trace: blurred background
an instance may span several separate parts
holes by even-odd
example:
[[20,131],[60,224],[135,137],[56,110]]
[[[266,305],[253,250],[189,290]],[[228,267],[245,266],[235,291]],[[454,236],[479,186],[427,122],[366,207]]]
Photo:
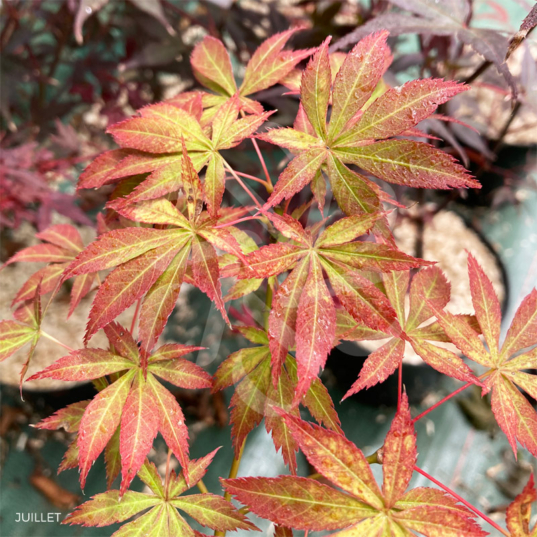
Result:
[[[191,72],[189,58],[193,48],[206,34],[222,39],[231,53],[237,80],[253,52],[265,38],[298,24],[305,28],[291,39],[292,48],[314,47],[331,34],[333,55],[345,53],[362,37],[380,28],[390,29],[394,61],[384,81],[394,86],[415,78],[434,76],[470,82],[473,87],[437,111],[456,122],[437,117],[421,122],[419,129],[442,140],[431,141],[461,160],[483,184],[481,191],[420,191],[382,184],[405,207],[391,214],[394,233],[403,251],[438,261],[452,283],[452,311],[471,312],[466,271],[466,250],[473,252],[492,279],[503,304],[505,330],[521,299],[537,284],[537,43],[532,32],[504,63],[510,41],[535,3],[527,0],[355,0],[333,1],[283,0],[0,0],[0,260],[2,264],[21,248],[37,242],[33,235],[53,223],[71,223],[79,229],[86,243],[95,238],[97,213],[103,208],[109,189],[75,191],[79,174],[98,154],[115,146],[105,127],[131,116],[139,108],[199,87]],[[16,523],[15,512],[61,513],[60,520],[79,502],[105,490],[104,462],[99,459],[89,476],[84,499],[81,495],[76,470],[55,474],[70,440],[69,433],[40,431],[29,426],[67,404],[92,397],[93,386],[37,382],[26,385],[22,402],[18,392],[19,372],[25,357],[23,352],[0,364],[2,411],[0,419],[0,534],[6,537],[109,536],[115,528],[72,528],[53,523]],[[531,470],[532,458],[522,450],[516,462],[504,435],[498,431],[487,400],[470,390],[418,422],[420,465],[503,525],[506,505],[519,493]],[[212,372],[227,355],[248,343],[227,329],[206,296],[186,285],[163,339],[210,347],[194,359]],[[231,390],[216,398],[204,392],[174,390],[187,414],[193,457],[205,455],[210,448],[223,445],[205,481],[212,492],[220,493],[218,477],[227,475],[232,457],[227,411]],[[394,414],[394,384],[390,381],[337,405],[346,435],[368,454],[380,446]],[[415,413],[431,405],[458,386],[408,355],[404,378]],[[346,342],[332,352],[323,378],[336,402],[340,400],[373,347]],[[239,475],[275,475],[288,472],[262,425],[250,435]],[[50,311],[44,327],[70,346],[78,349],[92,297],[66,322],[68,292],[63,293]],[[298,96],[287,94],[297,81],[292,78],[254,96],[267,110],[277,109],[268,126],[292,126],[298,106]],[[20,286],[42,265],[16,264],[1,272],[0,319],[11,317],[11,303]],[[237,321],[262,315],[263,297],[254,295],[230,303],[230,314]],[[260,166],[251,145],[246,143],[225,157],[239,170],[256,175]],[[38,371],[64,354],[52,343],[41,341],[28,374]],[[290,156],[274,146],[260,144],[274,181]],[[157,441],[152,456],[157,465],[165,465],[165,443]],[[243,193],[229,184],[228,204],[246,203]],[[300,473],[310,474],[306,461],[301,459]],[[308,216],[310,222],[322,217],[312,209]],[[255,521],[270,536],[270,524]],[[132,312],[126,311],[120,321],[128,322]],[[427,484],[418,475],[415,485]],[[263,237],[263,229],[251,229]]]

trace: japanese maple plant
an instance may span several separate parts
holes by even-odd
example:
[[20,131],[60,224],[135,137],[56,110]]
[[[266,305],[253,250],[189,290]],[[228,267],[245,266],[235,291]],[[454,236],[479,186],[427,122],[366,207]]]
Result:
[[[438,405],[412,418],[402,379],[407,344],[433,369],[465,383],[440,403],[473,384],[490,393],[494,415],[516,454],[518,442],[537,457],[537,413],[520,389],[537,399],[537,378],[526,371],[537,368],[537,290],[523,300],[500,346],[501,307],[489,279],[473,257],[467,256],[474,315],[454,315],[444,310],[450,298],[450,285],[435,263],[414,258],[398,250],[388,223],[389,206],[397,203],[370,176],[399,185],[432,189],[481,187],[448,153],[417,139],[425,135],[415,126],[448,100],[469,87],[453,81],[422,79],[392,88],[382,79],[392,59],[385,30],[365,37],[347,54],[329,54],[329,38],[315,50],[286,50],[295,28],[267,39],[250,59],[238,88],[229,55],[221,41],[208,36],[196,46],[190,60],[197,80],[209,91],[191,91],[141,109],[136,116],[108,128],[119,147],[99,156],[80,177],[79,189],[113,186],[109,201],[98,222],[98,239],[85,247],[75,227],[57,224],[36,235],[43,242],[22,250],[8,262],[47,262],[16,295],[14,319],[0,322],[0,360],[29,343],[31,348],[21,375],[21,386],[40,336],[58,341],[40,328],[43,314],[63,283],[73,278],[71,312],[96,285],[84,342],[103,328],[110,347],[76,349],[30,378],[93,382],[98,392],[92,400],[72,404],[35,425],[43,429],[63,428],[76,435],[59,469],[78,468],[82,487],[95,460],[104,450],[108,490],[80,505],[63,523],[92,527],[126,522],[114,535],[197,536],[180,512],[221,535],[230,530],[257,530],[247,516],[250,511],[275,523],[277,536],[292,536],[292,529],[308,531],[338,530],[340,536],[484,536],[490,530],[514,537],[537,536],[537,528],[530,529],[531,504],[537,496],[532,479],[507,510],[507,531],[418,466],[414,423]],[[348,396],[399,374],[398,408],[382,447],[366,456],[344,436],[334,404],[319,375],[331,350],[340,340],[388,340],[368,357]],[[208,295],[227,323],[226,301],[265,291],[265,324],[246,323],[232,327],[250,343],[223,361],[214,376],[184,357],[199,347],[158,343],[185,281]],[[189,458],[188,431],[180,404],[162,381],[184,388],[221,390],[236,385],[230,404],[234,460],[228,478],[222,479],[225,495],[209,493],[202,479],[217,450],[196,461]],[[291,474],[274,478],[253,476],[237,478],[242,453],[249,434],[263,419]],[[300,76],[300,105],[293,128],[263,128],[270,114],[251,95]],[[235,169],[221,152],[241,145],[251,143],[260,160],[260,178]],[[270,175],[257,140],[284,148],[294,155],[275,182]],[[167,470],[162,477],[147,456],[159,431],[169,448]],[[252,201],[249,206],[230,206],[225,181],[236,181]],[[338,207],[307,227],[302,226],[313,206],[326,213],[327,179]],[[297,476],[297,450],[301,451],[318,473],[310,478]],[[428,478],[436,487],[407,489],[414,471]],[[266,245],[254,240],[247,232],[253,221],[264,224]],[[137,304],[130,330],[116,322],[117,315]],[[148,486],[147,494],[128,490],[136,476]],[[369,466],[382,464],[383,480],[379,486]],[[438,342],[452,342],[475,367],[450,350]],[[235,280],[226,297],[222,296],[222,278]],[[301,420],[300,405],[307,409],[317,424]],[[290,211],[292,197],[299,195],[307,201]],[[177,475],[169,463],[175,455],[182,470]],[[298,64],[308,58],[309,62],[300,75]],[[182,494],[196,485],[200,494]],[[230,502],[233,497],[245,506],[240,508]],[[111,488],[121,473],[119,489]]]

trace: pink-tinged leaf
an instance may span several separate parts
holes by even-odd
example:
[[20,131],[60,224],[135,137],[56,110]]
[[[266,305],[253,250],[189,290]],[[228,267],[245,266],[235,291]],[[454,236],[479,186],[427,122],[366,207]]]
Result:
[[344,399],[352,395],[365,388],[369,388],[387,379],[397,368],[400,365],[404,355],[405,342],[395,338],[389,341],[377,350],[369,355],[364,364],[357,380],[345,395]]
[[263,279],[252,278],[254,279],[240,280],[233,284],[224,297],[224,301],[227,302],[234,300],[237,300],[258,290],[262,283],[263,283]]
[[366,178],[350,170],[342,164],[340,160],[331,155],[327,160],[328,168],[328,174],[334,195],[335,196],[339,206],[346,215],[351,215],[369,213],[375,213],[382,210],[377,186]]
[[502,367],[502,371],[506,378],[507,378],[517,385],[530,395],[532,398],[537,400],[537,377],[534,375],[520,371],[513,372],[507,371]]
[[286,415],[285,420],[288,424],[292,434],[309,461],[317,471],[336,485],[360,500],[377,509],[383,509],[383,504],[381,493],[372,473],[369,465],[361,451],[341,434],[325,429],[292,416]]
[[78,461],[78,454],[79,452],[77,443],[78,439],[78,434],[73,441],[69,444],[68,448],[65,453],[59,466],[57,471],[58,475],[65,470],[77,468],[79,464]]
[[367,108],[356,125],[346,132],[335,142],[339,145],[347,146],[359,141],[374,139],[383,139],[395,136],[413,127],[431,115],[439,105],[444,103],[459,93],[471,88],[453,81],[445,81],[441,79],[421,79],[408,82],[402,86],[390,89],[382,95]]
[[70,317],[77,307],[82,299],[90,292],[92,288],[95,281],[95,275],[91,274],[85,274],[83,275],[77,276],[74,280],[71,292],[70,305],[68,314],[68,318]]
[[457,163],[453,157],[448,154],[425,143],[408,140],[387,140],[359,147],[339,148],[334,152],[343,162],[355,164],[375,176],[388,182],[416,188],[434,188],[438,189],[461,188],[481,188],[480,184],[468,174],[464,167]]
[[[535,489],[533,472],[529,478],[528,482],[523,490],[508,507],[506,513],[506,519],[507,527],[512,537],[533,537],[530,533],[531,504],[537,501],[537,493]],[[536,525],[533,529],[532,534],[535,535]]]
[[292,476],[282,476],[277,478],[253,477],[221,480],[225,489],[257,515],[270,520],[278,524],[301,530],[324,531],[344,528],[362,518],[375,516],[378,512],[357,499],[311,479]]
[[262,329],[255,326],[234,326],[233,330],[239,333],[250,342],[263,345],[268,345],[268,336],[265,330]]
[[213,153],[208,163],[205,178],[204,185],[205,198],[208,210],[212,217],[216,217],[220,208],[225,190],[225,176],[224,159],[217,153]]
[[295,327],[297,319],[300,297],[307,281],[309,270],[309,259],[306,258],[300,262],[282,284],[273,298],[272,308],[269,315],[268,335],[269,337],[269,346],[272,358],[272,365],[273,383],[276,383],[283,364],[286,358],[288,350],[295,342]]
[[93,463],[105,447],[117,428],[120,422],[124,405],[129,393],[134,374],[130,372],[121,377],[99,393],[88,406],[82,418],[79,429],[79,436],[78,440],[79,454],[80,484],[83,489],[87,475]]
[[170,243],[145,253],[120,266],[110,273],[99,288],[94,300],[89,316],[85,337],[85,341],[89,340],[98,330],[113,321],[116,317],[147,292],[171,262],[177,252],[178,244]]
[[190,484],[187,484],[183,471],[177,478],[172,470],[169,487],[169,493],[168,497],[173,498],[178,496],[184,492],[190,487],[194,486],[203,478],[207,471],[208,466],[210,465],[214,457],[220,448],[217,448],[207,455],[201,458],[188,461],[187,467],[190,478]]
[[170,99],[166,100],[167,103],[177,106],[185,110],[199,121],[200,121],[203,111],[203,101],[205,96],[210,95],[201,91],[192,91],[190,92],[183,92]]
[[61,358],[40,372],[32,376],[27,380],[34,380],[50,378],[67,381],[79,381],[96,379],[117,372],[133,368],[133,362],[121,356],[118,356],[102,349],[91,349],[87,348],[79,350],[73,352],[67,356]]
[[214,144],[218,150],[229,149],[236,146],[245,139],[253,135],[257,130],[275,111],[270,111],[260,114],[250,115],[236,121],[233,124],[221,137],[220,141]]
[[362,39],[347,55],[335,78],[333,89],[333,105],[329,129],[329,136],[333,139],[342,131],[347,123],[362,107],[368,100],[391,62],[392,56],[386,42],[389,32],[381,31]]
[[121,422],[120,441],[120,451],[122,466],[122,480],[120,490],[123,495],[143,463],[146,456],[150,450],[160,425],[160,418],[157,400],[153,397],[153,390],[139,372],[134,381],[125,403]]
[[73,403],[64,408],[59,410],[47,418],[34,425],[35,428],[50,430],[56,430],[62,428],[67,432],[72,433],[77,432],[84,412],[90,401],[88,400]]
[[441,310],[446,306],[450,298],[451,286],[442,271],[437,267],[431,267],[423,269],[413,278],[410,289],[410,302],[409,313],[406,325],[408,331],[415,329],[425,321],[434,316],[434,311],[427,306],[430,301],[436,309]]
[[309,274],[301,295],[298,307],[298,315],[296,323],[296,357],[298,377],[298,382],[295,392],[295,402],[300,401],[310,387],[312,380],[318,376],[319,368],[323,369],[334,340],[336,317],[334,302],[325,282],[321,265],[316,257],[311,257]]
[[356,320],[375,330],[383,331],[388,334],[398,335],[400,330],[395,311],[386,296],[380,291],[367,279],[354,271],[334,265],[324,260],[321,260],[333,289],[343,306]]
[[101,527],[127,520],[136,514],[150,507],[157,505],[160,501],[158,497],[148,495],[133,491],[127,491],[121,498],[118,490],[112,490],[107,492],[95,495],[92,499],[77,507],[75,511],[67,516],[62,523],[72,525],[77,524],[87,527],[92,526]]
[[6,262],[4,266],[17,262],[32,262],[55,263],[63,263],[73,261],[73,254],[60,247],[50,244],[38,244],[36,245],[25,248],[19,251]]
[[484,337],[492,356],[496,357],[498,354],[501,320],[501,310],[499,301],[490,280],[472,255],[468,254],[468,265],[472,300],[475,310],[477,319]]
[[229,355],[227,359],[222,362],[215,373],[215,379],[212,391],[216,392],[237,383],[256,368],[263,360],[269,357],[269,349],[265,346],[260,347],[246,348]]
[[271,382],[268,386],[265,408],[265,425],[267,432],[271,433],[274,444],[277,452],[281,449],[282,456],[291,473],[296,476],[297,468],[296,453],[298,450],[298,446],[292,436],[286,423],[277,409],[282,409],[294,416],[300,418],[300,413],[298,407],[291,409],[294,395],[294,386],[287,372],[284,369],[279,376],[276,388]]
[[52,226],[41,232],[36,234],[36,238],[48,242],[66,250],[76,253],[80,252],[84,247],[82,239],[78,230],[71,225],[65,224],[58,224]]
[[174,153],[182,151],[182,142],[183,138],[189,151],[208,151],[211,147],[210,141],[205,135],[196,119],[185,111],[167,103],[158,103],[139,110],[142,117],[131,118],[116,124],[108,128],[107,132],[113,135],[114,139],[120,146],[151,153]]
[[240,108],[240,103],[238,99],[238,95],[235,95],[224,103],[218,110],[213,119],[212,124],[212,141],[215,147],[219,147],[220,142],[227,134],[237,120],[237,118]]
[[514,384],[498,372],[491,378],[490,384],[486,382],[487,386],[494,382],[491,400],[491,404],[493,412],[500,427],[506,435],[516,457],[517,453],[516,442],[517,440],[535,456],[537,457],[537,414],[529,402],[514,385]]
[[164,499],[166,495],[163,485],[162,480],[154,463],[146,459],[140,469],[137,475],[151,490],[155,494],[160,497]]
[[168,244],[177,240],[178,236],[178,230],[161,230],[133,227],[123,229],[113,230],[102,236],[92,243],[82,252],[77,257],[69,267],[64,276],[64,280],[76,275],[90,273],[115,267],[147,252],[152,249]]
[[116,210],[124,217],[137,222],[153,224],[177,226],[183,228],[190,228],[189,223],[185,216],[167,199],[157,199],[144,201],[121,208]]
[[35,329],[25,324],[15,321],[8,320],[4,321],[0,321],[0,362],[6,359],[29,342],[35,337],[36,333]]
[[365,214],[342,218],[324,230],[320,235],[315,243],[316,247],[324,248],[347,243],[367,233],[378,219],[383,215],[379,213],[369,214]]
[[130,360],[135,364],[139,364],[139,355],[138,346],[131,333],[118,323],[113,322],[104,327],[104,331],[111,345],[116,353]]
[[322,170],[318,170],[315,175],[310,185],[310,186],[314,199],[317,203],[322,216],[324,216],[324,209],[327,189],[326,186],[326,182],[321,171]]
[[149,359],[149,363],[151,363],[175,359],[199,350],[203,350],[205,347],[190,346],[179,344],[167,344],[158,348],[152,355]]
[[325,147],[313,148],[303,152],[292,160],[279,177],[273,192],[266,203],[271,207],[279,203],[284,199],[288,199],[298,192],[300,192],[307,184],[311,182],[320,167],[326,159],[327,153]]
[[[343,434],[339,417],[334,407],[334,404],[326,388],[320,379],[314,379],[308,391],[302,400],[302,404],[306,407],[317,422],[334,431]],[[296,361],[288,355],[286,362],[286,367],[293,382],[297,384],[297,374]]]
[[443,329],[450,339],[467,357],[476,362],[487,367],[494,367],[494,363],[481,342],[478,335],[466,321],[458,316],[438,309],[434,306],[433,302],[428,301],[427,305],[434,313]]
[[274,537],[293,537],[293,533],[291,528],[286,527],[277,525],[274,532]]
[[286,237],[303,245],[309,248],[312,244],[311,239],[298,220],[287,214],[267,213],[268,217],[276,229]]
[[[468,511],[464,514],[455,512],[439,507],[432,509],[428,506],[417,506],[394,514],[395,521],[408,531],[412,530],[431,537],[485,537],[489,534],[481,529],[475,521],[471,519],[472,513]],[[415,535],[414,532],[400,535]],[[389,535],[398,535],[394,533]]]
[[188,429],[186,425],[184,415],[175,397],[165,388],[158,382],[152,374],[148,374],[147,378],[147,382],[152,391],[153,399],[157,403],[160,423],[159,430],[168,446],[177,458],[183,469],[183,477],[186,473],[186,483],[190,483],[190,477],[195,482],[195,475],[189,473],[189,458]]
[[232,424],[232,437],[235,453],[238,454],[249,432],[263,420],[266,399],[266,395],[270,382],[270,362],[267,360],[262,362],[238,384],[230,402],[231,413],[230,414],[230,420]]
[[241,279],[251,278],[256,276],[266,278],[285,272],[302,259],[307,252],[300,247],[290,243],[279,242],[272,244],[266,245],[257,250],[252,252],[246,256],[247,264],[241,268],[238,277]]
[[139,331],[139,337],[142,342],[143,349],[148,352],[152,349],[166,325],[167,321],[175,306],[177,301],[187,264],[190,251],[190,245],[188,242],[175,256],[164,272],[160,275],[147,294],[145,298],[140,312]]
[[96,158],[84,171],[79,178],[77,189],[81,189],[98,188],[110,182],[109,178],[118,164],[133,152],[125,149],[115,149],[103,153]]
[[386,507],[392,507],[403,495],[410,481],[417,458],[416,435],[411,418],[407,395],[403,393],[399,410],[392,423],[384,444],[383,459],[383,471],[384,479],[382,488],[385,500]]
[[401,497],[393,507],[404,510],[422,506],[428,507],[432,509],[439,508],[464,515],[469,514],[465,507],[461,505],[450,495],[438,489],[420,487],[409,490]]
[[324,139],[326,138],[326,115],[330,98],[331,78],[331,73],[328,52],[328,46],[332,37],[326,38],[312,58],[303,72],[301,84],[301,102],[308,118],[318,136]]
[[432,345],[425,341],[420,341],[411,335],[411,343],[414,350],[425,362],[438,371],[453,378],[466,382],[470,382],[482,386],[481,382],[475,377],[470,367],[462,361],[462,359],[454,353],[446,349]]
[[[133,535],[142,535],[150,537],[155,537],[159,536],[166,537],[171,537],[168,531],[169,514],[170,508],[165,505],[160,505],[155,507],[146,513],[132,521],[122,526],[112,537],[129,537]],[[184,527],[189,528],[184,521]]]
[[150,363],[149,367],[149,371],[167,381],[181,388],[193,389],[212,388],[212,377],[199,366],[185,359],[176,358],[172,360],[164,360]]
[[64,263],[59,264],[51,264],[35,272],[25,283],[18,292],[13,302],[13,305],[19,302],[32,299],[35,295],[38,285],[40,288],[40,293],[43,295],[55,290],[61,280],[64,271],[69,264]]
[[197,287],[205,293],[215,304],[221,313],[224,320],[227,324],[230,324],[225,308],[225,305],[222,298],[217,255],[212,245],[200,237],[196,236],[193,240],[192,245],[192,268],[194,280]]
[[120,425],[116,430],[106,446],[104,453],[107,484],[107,488],[110,489],[113,483],[119,475],[121,471],[120,439]]
[[318,252],[324,257],[329,260],[352,269],[361,269],[382,272],[407,270],[431,263],[430,262],[410,256],[385,244],[378,244],[370,242],[353,242],[341,245],[323,248]]
[[234,95],[237,90],[235,82],[230,58],[222,42],[215,38],[207,35],[194,49],[191,56],[191,63],[194,74],[197,79],[201,84],[217,93],[222,93],[229,96]]
[[272,36],[261,44],[254,53],[247,65],[240,91],[241,95],[248,95],[268,88],[279,82],[283,78],[303,59],[307,57],[311,54],[311,50],[289,51],[283,51],[283,49],[289,39],[299,28],[292,28],[292,29],[276,34]]
[[294,123],[293,128],[298,131],[303,132],[312,136],[318,139],[315,131],[312,125],[307,116],[302,103],[300,103],[296,118]]
[[202,525],[215,530],[224,531],[234,531],[238,529],[249,530],[257,530],[257,528],[246,519],[231,503],[220,496],[208,493],[185,496],[171,500],[171,505],[185,512]]
[[408,288],[410,277],[410,272],[406,270],[396,271],[388,272],[383,275],[383,281],[386,293],[397,314],[398,320],[401,326],[405,326],[406,317],[405,314],[405,300]]
[[323,147],[320,139],[313,135],[290,128],[281,128],[277,129],[272,129],[257,135],[257,138],[262,140],[285,148],[296,154],[316,146]]
[[516,352],[525,348],[537,344],[537,289],[533,289],[530,294],[525,297],[517,310],[507,334],[501,350],[502,357],[507,358]]

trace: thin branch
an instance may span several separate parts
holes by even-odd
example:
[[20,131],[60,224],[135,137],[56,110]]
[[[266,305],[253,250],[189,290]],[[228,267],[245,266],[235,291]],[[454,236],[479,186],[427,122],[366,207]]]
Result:
[[70,352],[74,352],[75,350],[67,345],[63,343],[54,337],[47,333],[42,330],[40,331],[41,335],[54,342],[66,349]]
[[242,187],[249,196],[253,201],[257,208],[261,209],[261,205],[257,199],[240,178],[226,161],[224,161],[224,165]]

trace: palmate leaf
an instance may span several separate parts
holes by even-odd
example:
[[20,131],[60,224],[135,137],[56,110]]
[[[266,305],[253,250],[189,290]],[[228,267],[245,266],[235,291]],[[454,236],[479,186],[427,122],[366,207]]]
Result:
[[239,279],[256,276],[269,277],[292,270],[275,295],[269,318],[269,343],[273,364],[272,373],[275,384],[289,348],[296,342],[296,353],[299,382],[294,401],[295,405],[306,392],[311,381],[323,367],[334,342],[336,321],[335,306],[324,279],[325,272],[335,294],[345,309],[357,320],[374,329],[383,330],[394,335],[401,334],[395,312],[384,294],[357,271],[361,269],[377,271],[392,271],[429,264],[411,257],[387,245],[368,242],[353,242],[356,238],[370,230],[382,214],[364,214],[344,218],[327,228],[314,240],[313,235],[319,234],[319,229],[311,228],[304,230],[299,222],[287,215],[270,215],[273,225],[291,242],[280,242],[265,246],[246,255],[246,265],[240,268],[237,275]]
[[188,462],[187,474],[191,476],[190,486],[186,484],[185,472],[177,476],[172,472],[166,488],[154,464],[146,460],[138,472],[138,476],[151,490],[150,494],[128,491],[122,494],[116,489],[97,495],[80,506],[61,523],[65,524],[100,527],[123,522],[136,515],[141,515],[134,521],[126,524],[113,534],[114,537],[131,537],[141,535],[159,537],[193,537],[197,534],[177,511],[183,511],[199,523],[212,529],[221,531],[242,529],[246,530],[257,529],[228,501],[221,497],[209,493],[180,496],[183,492],[196,485],[203,477],[217,450],[202,458]]
[[[441,270],[437,267],[423,268],[413,279],[409,291],[410,304],[408,314],[405,313],[405,299],[409,285],[410,275],[409,271],[397,271],[383,274],[383,282],[390,302],[396,313],[402,332],[389,340],[367,358],[357,380],[346,394],[345,398],[365,388],[369,388],[387,379],[400,365],[404,356],[405,344],[409,343],[415,352],[429,365],[440,372],[458,380],[484,386],[474,375],[471,369],[452,351],[432,344],[431,341],[449,342],[451,341],[437,321],[425,326],[420,326],[435,315],[430,305],[442,309],[450,300],[450,286]],[[371,325],[363,322],[357,324],[340,338],[357,341],[388,338],[390,334],[381,330],[371,330]],[[472,316],[458,315],[458,319],[467,326],[469,330],[474,330],[476,321]]]
[[[344,59],[334,80],[332,93],[330,89],[332,76],[328,52],[328,39],[321,45],[302,74],[301,93],[301,106],[294,129],[275,129],[257,136],[264,140],[290,149],[297,155],[282,173],[267,204],[271,206],[291,197],[311,182],[323,165],[333,186],[333,190],[339,205],[347,215],[378,211],[378,193],[376,205],[349,204],[348,199],[376,196],[376,189],[369,180],[347,169],[345,164],[355,164],[372,174],[386,181],[421,188],[480,187],[479,183],[473,179],[450,156],[427,144],[408,140],[385,140],[411,130],[418,123],[432,114],[438,106],[468,88],[464,85],[438,79],[429,79],[410,82],[399,88],[393,88],[380,95],[372,103],[368,102],[391,60],[391,54],[385,42],[389,32],[380,32],[363,38]],[[330,121],[326,124],[327,106],[332,99],[332,113]]]
[[[66,268],[84,248],[84,244],[78,230],[73,226],[66,224],[56,224],[35,235],[44,243],[22,249],[9,259],[4,266],[18,262],[32,262],[49,263],[49,265],[33,274],[18,292],[14,300],[13,304],[33,298],[38,287],[41,295],[58,290],[62,278],[62,274]],[[74,278],[71,294],[71,299],[68,317],[72,314],[82,298],[91,290],[94,282],[94,275],[83,275]]]
[[[281,451],[285,462],[293,473],[296,473],[296,453],[298,446],[290,434],[287,425],[275,409],[283,408],[295,416],[299,416],[298,408],[292,406],[298,380],[296,360],[291,355],[286,356],[276,383],[271,382],[271,361],[268,336],[265,331],[255,327],[244,327],[240,326],[235,328],[248,340],[261,346],[242,349],[232,354],[221,363],[215,375],[213,392],[236,384],[235,392],[231,400],[231,418],[233,443],[236,453],[240,451],[241,447],[250,431],[259,424],[264,417],[267,431],[271,433],[276,449]],[[315,377],[301,402],[318,422],[336,431],[341,431],[339,419],[327,390],[319,379]]]
[[501,321],[501,313],[498,299],[490,280],[474,258],[469,254],[468,261],[471,293],[478,323],[485,339],[486,347],[481,342],[476,331],[459,317],[441,310],[441,306],[428,302],[429,307],[434,311],[442,328],[454,344],[469,358],[487,368],[486,377],[483,381],[487,391],[492,390],[491,403],[493,412],[500,427],[506,435],[516,457],[517,453],[517,440],[537,457],[537,414],[530,403],[519,390],[517,386],[526,391],[533,399],[537,399],[537,376],[523,371],[537,368],[537,349],[533,348],[537,343],[537,289],[525,297],[516,312],[503,344],[499,348],[499,336]]
[[262,43],[252,56],[247,65],[242,84],[238,90],[234,77],[230,58],[222,42],[210,36],[205,37],[194,49],[191,58],[191,63],[194,74],[201,84],[218,95],[207,95],[206,102],[211,105],[202,118],[202,122],[213,116],[217,108],[222,105],[231,97],[237,95],[241,103],[241,107],[250,113],[262,113],[262,107],[258,102],[251,100],[247,96],[270,87],[277,83],[282,79],[302,60],[311,55],[312,50],[287,51],[283,50],[290,38],[300,28],[294,28],[274,35]]
[[201,184],[190,158],[183,147],[182,183],[187,194],[187,215],[182,214],[170,201],[164,199],[144,201],[116,209],[121,215],[130,220],[168,228],[158,229],[131,227],[111,231],[102,235],[77,256],[68,268],[64,278],[74,275],[90,274],[103,270],[116,267],[107,277],[97,292],[89,318],[85,339],[89,338],[137,300],[145,296],[142,305],[140,321],[140,337],[143,349],[148,352],[153,348],[175,306],[190,258],[194,284],[207,294],[221,312],[225,320],[229,323],[222,297],[219,279],[220,275],[215,247],[245,260],[241,248],[230,228],[218,228],[220,221],[202,211]]
[[419,534],[429,537],[481,537],[486,535],[473,520],[474,514],[456,503],[454,499],[435,489],[419,488],[406,492],[417,457],[415,432],[411,420],[407,399],[405,394],[384,443],[384,479],[381,491],[362,452],[340,433],[324,429],[280,411],[293,437],[309,461],[322,476],[340,489],[336,489],[309,479],[292,476],[273,478],[252,477],[221,480],[227,491],[256,514],[277,524],[301,530],[343,530],[335,535],[354,537],[396,537]]
[[185,110],[169,103],[159,103],[140,109],[141,117],[126,120],[107,129],[122,148],[160,155],[165,154],[173,155],[164,162],[154,162],[152,169],[143,166],[133,167],[124,165],[137,162],[136,155],[131,156],[129,161],[122,161],[114,168],[114,172],[105,177],[107,181],[119,172],[122,176],[155,171],[124,199],[115,200],[112,206],[116,208],[125,206],[129,203],[156,198],[170,192],[178,190],[185,183],[178,180],[177,176],[184,167],[183,143],[195,162],[197,172],[207,163],[205,183],[205,200],[211,215],[216,216],[220,207],[225,186],[224,160],[217,151],[232,148],[254,133],[261,124],[270,116],[272,112],[255,114],[236,120],[242,105],[237,97],[233,97],[219,107],[212,121],[212,133],[210,138],[205,134],[197,119]]
[[[121,493],[123,494],[141,466],[145,457],[151,448],[154,438],[159,430],[166,442],[184,468],[188,468],[188,433],[182,411],[174,396],[159,382],[158,377],[182,388],[195,389],[212,387],[211,377],[198,366],[180,357],[199,348],[174,344],[162,346],[144,362],[130,333],[118,324],[112,323],[104,328],[111,345],[111,350],[85,349],[74,351],[35,375],[31,379],[53,378],[60,380],[91,380],[116,373],[119,378],[105,388],[85,407],[68,407],[40,424],[40,428],[47,428],[65,421],[76,409],[76,417],[83,410],[80,423],[75,426],[79,432],[77,443],[81,486],[84,487],[87,475],[93,463],[119,429],[119,457],[122,474]],[[70,419],[69,426],[75,428]],[[113,465],[119,467],[117,459]],[[117,471],[111,470],[111,476]]]

